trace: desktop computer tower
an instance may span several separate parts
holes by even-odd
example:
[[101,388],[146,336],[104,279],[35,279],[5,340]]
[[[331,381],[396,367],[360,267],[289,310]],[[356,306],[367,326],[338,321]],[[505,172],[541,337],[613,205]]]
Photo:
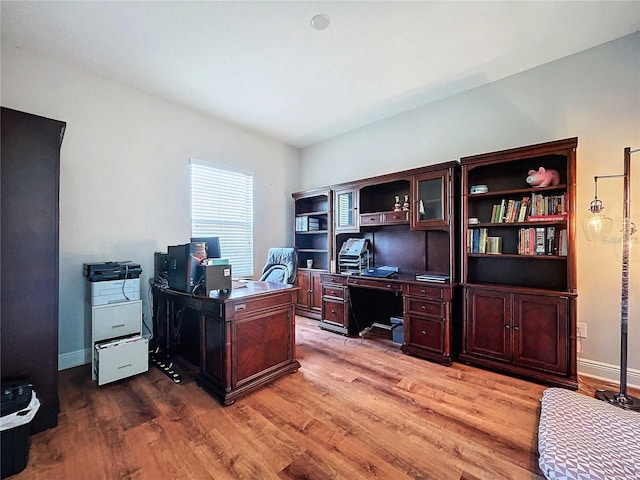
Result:
[[199,242],[193,242],[182,245],[168,246],[167,261],[167,277],[169,287],[175,290],[191,293],[195,286],[198,279],[198,267],[204,257],[204,244]]
[[157,280],[166,280],[168,272],[168,254],[161,252],[154,252],[154,278]]

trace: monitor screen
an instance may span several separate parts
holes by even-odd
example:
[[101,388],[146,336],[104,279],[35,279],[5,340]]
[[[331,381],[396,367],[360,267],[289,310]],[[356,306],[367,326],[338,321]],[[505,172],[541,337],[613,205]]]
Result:
[[204,242],[207,258],[221,258],[221,253],[220,246],[219,237],[215,237],[193,237],[189,240],[192,242]]

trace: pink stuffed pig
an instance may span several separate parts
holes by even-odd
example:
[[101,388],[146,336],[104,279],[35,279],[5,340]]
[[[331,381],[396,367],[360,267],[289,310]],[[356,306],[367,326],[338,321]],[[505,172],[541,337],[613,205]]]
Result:
[[534,170],[530,170],[526,179],[527,183],[534,187],[545,187],[550,185],[554,186],[559,184],[560,180],[558,171],[551,169],[546,169],[543,167],[539,167],[538,171]]

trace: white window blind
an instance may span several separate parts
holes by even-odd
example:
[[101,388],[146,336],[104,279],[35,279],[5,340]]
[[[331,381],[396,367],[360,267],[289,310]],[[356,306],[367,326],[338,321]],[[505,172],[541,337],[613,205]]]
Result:
[[191,160],[191,195],[192,237],[218,236],[220,240],[221,256],[227,258],[232,266],[232,274],[234,278],[244,276],[253,277],[253,175],[224,169],[202,162]]

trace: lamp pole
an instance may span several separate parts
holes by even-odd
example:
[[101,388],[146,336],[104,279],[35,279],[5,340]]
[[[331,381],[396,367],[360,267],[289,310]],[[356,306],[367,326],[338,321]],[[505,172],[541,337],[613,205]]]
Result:
[[597,390],[595,397],[626,409],[640,410],[640,399],[632,397],[627,394],[627,353],[628,319],[629,279],[629,267],[630,239],[632,232],[630,209],[631,205],[630,192],[631,185],[630,170],[630,160],[631,154],[640,151],[640,148],[633,151],[628,146],[624,150],[624,163],[623,212],[622,259],[621,290],[621,336],[620,359],[620,393],[604,390]]

